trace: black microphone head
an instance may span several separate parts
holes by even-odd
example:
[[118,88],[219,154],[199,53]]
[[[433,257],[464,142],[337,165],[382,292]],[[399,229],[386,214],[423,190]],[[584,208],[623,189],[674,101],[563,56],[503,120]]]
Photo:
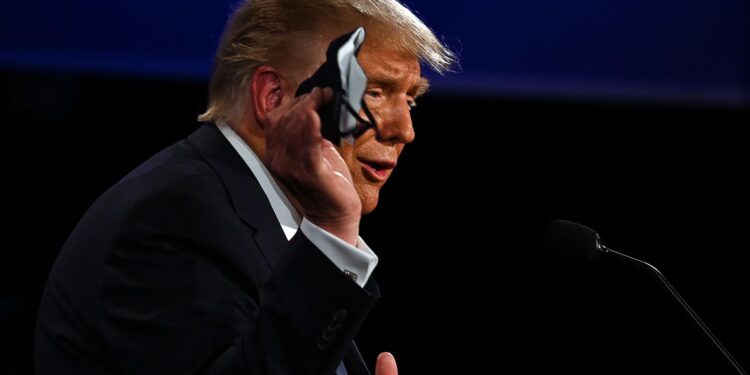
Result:
[[544,236],[544,241],[547,247],[565,256],[572,258],[577,261],[584,262],[589,261],[595,257],[602,249],[601,241],[597,232],[590,228],[574,222],[565,220],[554,220],[547,227]]

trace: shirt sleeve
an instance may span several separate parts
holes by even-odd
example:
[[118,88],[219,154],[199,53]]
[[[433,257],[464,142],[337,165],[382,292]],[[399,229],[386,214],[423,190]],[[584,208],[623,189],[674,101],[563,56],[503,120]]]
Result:
[[355,247],[326,231],[304,218],[303,218],[300,228],[305,236],[330,260],[343,272],[361,287],[365,286],[378,262],[378,257],[367,245],[360,236],[357,242],[357,246]]

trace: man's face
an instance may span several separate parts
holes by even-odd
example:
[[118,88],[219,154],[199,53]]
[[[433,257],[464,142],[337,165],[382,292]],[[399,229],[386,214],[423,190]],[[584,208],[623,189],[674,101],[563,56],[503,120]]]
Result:
[[379,48],[365,43],[357,58],[368,78],[368,84],[365,96],[365,100],[377,123],[377,129],[369,129],[352,143],[342,142],[340,152],[349,169],[357,192],[362,202],[362,213],[368,213],[374,210],[378,202],[380,190],[390,176],[405,145],[413,141],[415,134],[412,124],[410,110],[415,105],[415,99],[426,89],[426,80],[420,76],[420,68],[417,58],[392,49]]

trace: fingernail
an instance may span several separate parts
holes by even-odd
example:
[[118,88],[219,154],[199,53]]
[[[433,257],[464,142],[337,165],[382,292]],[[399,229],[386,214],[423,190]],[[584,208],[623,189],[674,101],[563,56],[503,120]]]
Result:
[[383,352],[378,355],[378,359],[380,359],[382,357],[393,357],[392,353],[388,352]]

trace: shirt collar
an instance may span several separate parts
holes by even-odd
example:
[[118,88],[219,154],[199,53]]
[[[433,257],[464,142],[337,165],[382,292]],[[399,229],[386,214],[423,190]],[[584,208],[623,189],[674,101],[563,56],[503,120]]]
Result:
[[276,216],[288,240],[292,238],[297,231],[302,220],[300,215],[285,194],[272,175],[263,164],[258,156],[236,133],[230,126],[220,121],[217,126],[221,132],[234,148],[251,171],[255,176],[269,201]]

